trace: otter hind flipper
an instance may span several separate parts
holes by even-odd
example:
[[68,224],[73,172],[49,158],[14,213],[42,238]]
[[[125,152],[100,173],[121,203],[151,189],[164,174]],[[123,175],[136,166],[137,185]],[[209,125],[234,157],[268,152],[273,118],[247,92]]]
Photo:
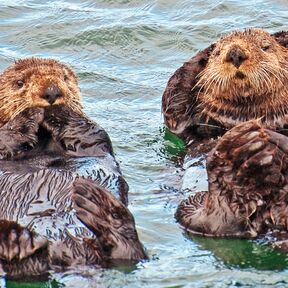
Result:
[[287,137],[268,129],[258,120],[252,120],[236,126],[225,134],[218,142],[215,148],[207,156],[207,166],[209,189],[207,193],[197,193],[180,204],[175,215],[177,220],[190,232],[207,236],[234,237],[254,238],[266,233],[276,227],[282,231],[287,231],[287,206],[288,184],[287,186],[288,148]]
[[135,226],[134,218],[128,209],[107,190],[88,179],[80,178],[74,182],[73,189],[73,198],[77,216],[92,232],[96,234],[108,258],[117,259],[138,260],[147,258],[142,245],[138,238],[137,232]]
[[50,268],[49,259],[48,243],[47,239],[35,233],[13,221],[4,220],[0,220],[0,266],[2,271],[5,272],[8,277],[12,279],[20,279],[22,280],[29,275],[29,279],[36,277],[45,277],[45,279]]
[[39,250],[47,248],[48,242],[46,238],[40,236],[33,232],[28,229],[21,226],[17,223],[13,221],[4,220],[0,220],[0,259],[6,262],[10,262],[16,259],[21,260],[29,257],[35,253]]
[[187,62],[186,62],[178,69],[176,71],[169,80],[162,97],[162,112],[164,116],[164,120],[167,127],[174,133],[179,135],[180,134],[193,123],[192,114],[194,114],[198,104],[197,95],[199,91],[193,89],[198,80],[197,77],[199,74],[205,67],[208,61],[210,55],[214,48],[214,43],[207,48],[199,52]]
[[288,156],[287,158],[288,148],[287,137],[278,133],[268,129],[258,121],[253,121],[245,122],[235,127],[228,132],[221,138],[216,146],[210,153],[207,159],[207,169],[209,181],[209,194],[214,195],[222,195],[229,201],[231,209],[236,212],[242,217],[247,219],[247,224],[255,230],[258,234],[265,233],[274,227],[287,231],[287,204],[288,187],[287,178]]
[[[234,186],[227,181],[237,181],[237,185],[246,185],[246,194],[249,189],[246,184],[251,185],[251,195],[256,195],[255,190],[252,186],[256,186],[260,193],[268,193],[267,185],[276,185],[277,189],[281,187],[285,184],[286,167],[288,163],[287,155],[288,151],[287,137],[281,134],[268,129],[255,119],[238,125],[226,133],[219,141],[215,148],[209,154],[207,160],[207,169],[209,178],[213,181],[221,176],[226,181],[224,185]],[[263,187],[262,191],[259,187]]]

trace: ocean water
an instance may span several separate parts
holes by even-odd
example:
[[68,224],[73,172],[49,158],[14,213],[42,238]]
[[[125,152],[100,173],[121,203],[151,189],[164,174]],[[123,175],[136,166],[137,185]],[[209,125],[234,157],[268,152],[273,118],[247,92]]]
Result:
[[[150,260],[131,267],[120,266],[109,269],[96,269],[92,267],[80,267],[64,272],[52,273],[49,282],[15,282],[0,278],[0,287],[188,287],[288,287],[288,256],[252,241],[221,239],[208,239],[186,235],[175,221],[173,216],[178,203],[185,195],[177,190],[182,184],[182,155],[186,153],[182,145],[165,132],[161,112],[161,97],[170,76],[183,62],[227,32],[248,27],[262,27],[271,32],[288,29],[288,0],[257,0],[253,1],[219,0],[191,1],[155,0],[69,0],[65,1],[19,0],[0,0],[0,70],[4,69],[16,59],[32,56],[55,58],[72,66],[78,75],[86,113],[107,130],[112,140],[116,156],[120,162],[123,173],[130,186],[129,207],[135,217],[140,237],[147,250]],[[195,172],[191,177],[191,181],[203,180],[203,174]]]

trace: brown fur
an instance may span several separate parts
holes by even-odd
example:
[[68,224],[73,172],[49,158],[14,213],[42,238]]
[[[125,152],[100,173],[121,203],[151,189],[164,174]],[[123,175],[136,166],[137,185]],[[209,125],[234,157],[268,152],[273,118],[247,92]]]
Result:
[[76,76],[72,70],[66,65],[52,59],[32,58],[26,58],[28,59],[19,60],[5,70],[0,76],[0,99],[1,103],[0,110],[0,125],[4,124],[11,119],[27,108],[34,107],[46,107],[51,105],[44,97],[45,91],[49,85],[53,85],[57,87],[62,95],[52,105],[62,104],[78,113],[82,113],[81,97]]
[[[271,35],[261,29],[248,29],[243,32],[235,32],[222,38],[214,45],[199,53],[175,72],[169,81],[163,96],[162,108],[166,124],[171,131],[180,135],[189,127],[213,124],[229,129],[242,122],[253,119],[260,118],[270,128],[281,128],[288,122],[288,113],[287,109],[288,99],[288,65],[287,32],[281,32]],[[232,50],[241,51],[243,60],[237,68],[228,56]]]

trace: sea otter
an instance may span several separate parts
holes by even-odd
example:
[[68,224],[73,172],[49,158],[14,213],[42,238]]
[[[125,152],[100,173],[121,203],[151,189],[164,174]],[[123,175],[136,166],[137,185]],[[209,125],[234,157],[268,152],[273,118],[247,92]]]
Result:
[[82,110],[82,105],[76,75],[69,67],[54,60],[35,58],[19,60],[0,75],[0,97],[3,104],[0,109],[0,178],[0,268],[12,278],[43,274],[56,267],[65,267],[73,265],[98,265],[105,266],[114,259],[136,261],[148,258],[138,237],[133,216],[127,208],[127,196],[128,186],[121,173],[119,166],[114,156],[111,142],[107,133],[98,125],[87,118]]
[[[209,152],[207,158],[208,192],[199,192],[185,200],[179,206],[175,215],[177,220],[188,230],[193,233],[207,236],[256,238],[269,232],[281,241],[273,241],[274,245],[288,250],[288,245],[283,243],[288,239],[287,228],[288,219],[286,215],[288,207],[287,148],[286,128],[288,123],[288,46],[288,32],[279,32],[271,35],[261,29],[248,29],[242,32],[238,31],[226,36],[199,53],[175,72],[168,83],[161,102],[166,126],[174,133],[185,139],[188,144],[188,153],[194,155],[200,152]],[[225,134],[220,138],[211,138]]]

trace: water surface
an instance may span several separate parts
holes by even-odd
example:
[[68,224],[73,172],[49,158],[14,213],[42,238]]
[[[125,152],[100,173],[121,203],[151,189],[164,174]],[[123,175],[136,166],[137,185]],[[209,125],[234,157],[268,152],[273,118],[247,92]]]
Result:
[[[107,270],[98,270],[91,267],[82,267],[63,273],[54,273],[49,282],[17,283],[0,279],[0,286],[9,287],[114,287],[288,287],[288,257],[254,242],[237,240],[207,239],[187,236],[175,222],[173,215],[177,204],[185,195],[172,189],[166,189],[163,185],[176,188],[181,187],[181,162],[177,155],[181,149],[164,134],[161,112],[161,97],[167,81],[173,72],[196,52],[206,47],[224,33],[247,27],[262,27],[271,32],[288,29],[288,0],[257,0],[253,1],[219,0],[214,1],[130,0],[42,1],[1,0],[0,5],[0,70],[4,69],[16,59],[31,56],[37,56],[55,58],[71,65],[78,74],[86,113],[106,129],[112,140],[117,158],[121,163],[123,173],[130,186],[130,208],[135,216],[140,237],[148,252],[151,261],[140,263],[135,267],[117,267]],[[201,175],[196,173],[190,177],[196,182]]]

